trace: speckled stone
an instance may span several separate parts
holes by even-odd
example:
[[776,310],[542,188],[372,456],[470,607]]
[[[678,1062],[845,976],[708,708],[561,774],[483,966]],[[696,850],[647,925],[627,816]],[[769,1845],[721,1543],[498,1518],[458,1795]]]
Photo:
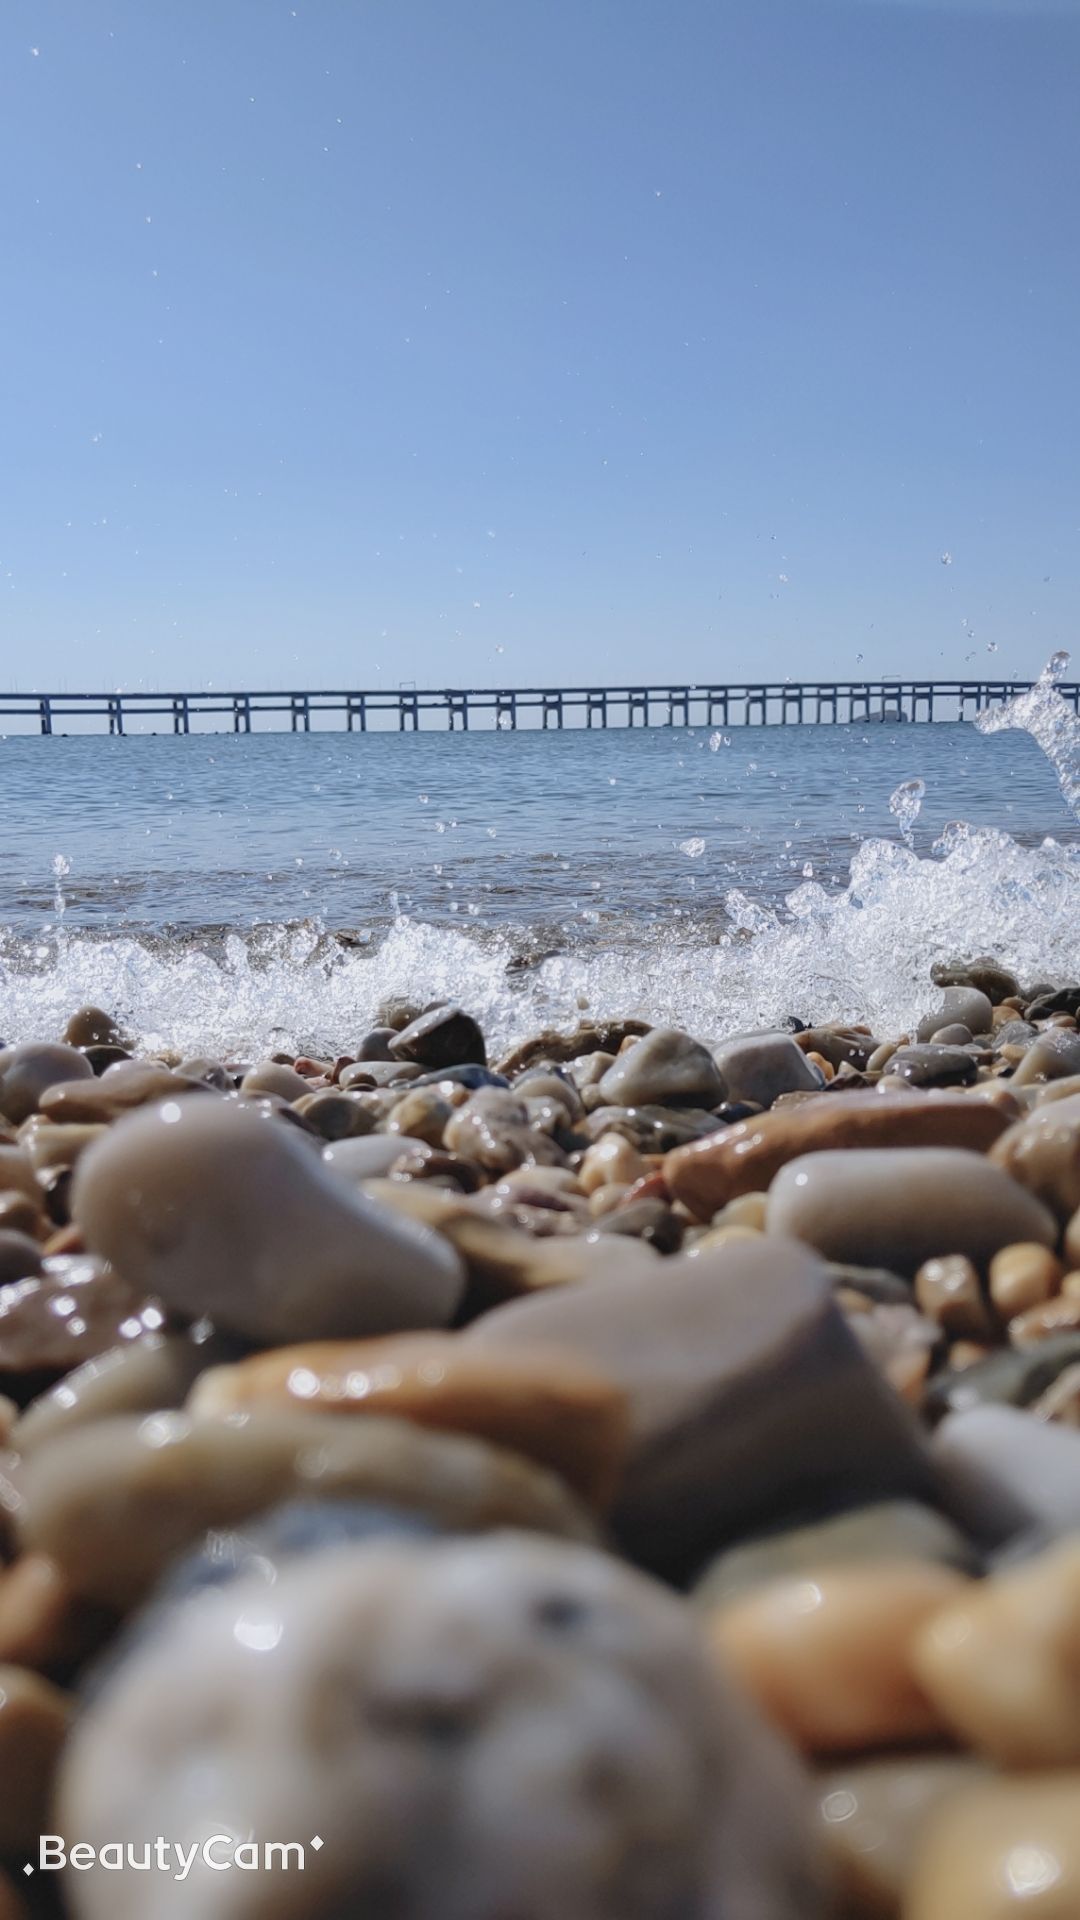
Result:
[[727,1089],[727,1098],[733,1101],[748,1101],[767,1109],[780,1095],[796,1092],[820,1092],[823,1084],[821,1075],[790,1035],[778,1032],[761,1032],[734,1037],[721,1045],[714,1056]]
[[[79,1722],[65,1764],[56,1825],[95,1843],[113,1834],[200,1833],[220,1827],[223,1804],[239,1832],[321,1835],[301,1874],[215,1874],[198,1863],[176,1899],[176,1912],[215,1913],[218,1920],[320,1920],[385,1912],[388,1887],[396,1910],[410,1919],[675,1920],[676,1915],[755,1920],[823,1920],[825,1904],[807,1800],[791,1759],[711,1665],[679,1599],[602,1554],[507,1536],[482,1542],[373,1542],[284,1568],[273,1588],[243,1580],[177,1611],[168,1629],[137,1652]],[[145,1890],[135,1874],[72,1875],[76,1920],[146,1920]]]
[[613,1106],[666,1105],[687,1104],[707,1109],[720,1103],[726,1096],[725,1082],[709,1050],[680,1029],[656,1028],[619,1055],[599,1084],[604,1099]]

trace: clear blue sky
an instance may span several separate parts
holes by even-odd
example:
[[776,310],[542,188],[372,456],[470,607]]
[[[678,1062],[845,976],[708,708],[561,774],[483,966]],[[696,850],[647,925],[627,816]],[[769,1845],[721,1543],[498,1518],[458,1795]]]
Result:
[[26,687],[540,682],[833,673],[1027,671],[1080,638],[1080,0],[275,0],[5,0],[0,15],[0,679]]

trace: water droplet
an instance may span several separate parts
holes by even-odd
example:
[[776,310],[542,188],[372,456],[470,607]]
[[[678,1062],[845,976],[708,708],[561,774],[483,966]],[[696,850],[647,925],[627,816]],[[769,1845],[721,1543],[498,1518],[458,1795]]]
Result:
[[919,814],[926,791],[925,781],[917,777],[901,783],[890,796],[888,806],[897,821],[903,838],[909,846],[913,845],[913,828]]
[[708,744],[711,751],[716,752],[725,746],[731,745],[730,738],[717,730],[710,736]]
[[678,850],[691,859],[699,857],[705,852],[706,843],[703,838],[695,837],[678,843]]
[[941,564],[944,566],[948,566],[952,565],[953,557],[950,551],[944,551],[941,556]]
[[1042,680],[1054,683],[1061,681],[1068,670],[1070,663],[1070,655],[1068,651],[1059,650],[1052,655],[1040,677]]

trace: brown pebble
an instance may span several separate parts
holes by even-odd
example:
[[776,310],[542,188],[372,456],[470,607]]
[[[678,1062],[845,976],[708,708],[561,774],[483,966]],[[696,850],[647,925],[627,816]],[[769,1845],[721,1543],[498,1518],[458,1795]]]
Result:
[[983,1293],[978,1273],[973,1263],[963,1255],[956,1254],[929,1259],[917,1271],[914,1282],[916,1299],[921,1311],[951,1335],[982,1342],[992,1339],[996,1331],[993,1319]]
[[526,1353],[489,1355],[451,1335],[419,1334],[356,1342],[324,1342],[279,1349],[201,1375],[188,1402],[193,1414],[224,1414],[260,1405],[284,1405],[356,1417],[372,1414],[396,1415],[427,1427],[469,1433],[521,1453],[555,1470],[593,1504],[604,1505],[613,1493],[628,1438],[625,1396],[602,1376],[554,1348],[550,1355]]
[[904,1920],[1075,1920],[1080,1913],[1080,1773],[1070,1771],[992,1779],[950,1797],[932,1823],[915,1855],[912,1880],[903,1909]]
[[18,1126],[36,1110],[44,1092],[59,1082],[78,1079],[93,1082],[93,1070],[82,1053],[66,1044],[30,1043],[0,1049],[0,1116]]
[[49,1224],[37,1201],[25,1193],[9,1190],[0,1192],[0,1231],[18,1233],[39,1241],[49,1233]]
[[1014,1316],[1049,1300],[1059,1289],[1063,1273],[1062,1263],[1050,1249],[1033,1242],[1021,1242],[1002,1249],[992,1257],[989,1266],[989,1289],[992,1302],[1003,1320],[1011,1320]]
[[37,1276],[42,1270],[42,1249],[38,1241],[26,1233],[0,1226],[0,1287],[24,1278]]
[[906,1096],[871,1092],[819,1095],[736,1124],[672,1152],[664,1165],[671,1191],[701,1219],[710,1218],[720,1206],[740,1194],[768,1189],[776,1173],[791,1160],[805,1155],[844,1147],[966,1147],[982,1153],[1006,1130],[1011,1116],[973,1095],[942,1093]]
[[969,1586],[963,1576],[945,1567],[915,1560],[886,1562],[870,1568],[827,1565],[802,1577],[774,1582],[719,1610],[708,1623],[719,1656],[773,1722],[806,1753],[824,1754],[903,1744],[938,1736],[943,1717],[921,1687],[911,1664],[911,1648],[919,1627]]
[[120,1045],[122,1038],[120,1029],[111,1015],[97,1006],[84,1006],[75,1012],[68,1021],[64,1035],[65,1043],[76,1048],[86,1048],[93,1045]]

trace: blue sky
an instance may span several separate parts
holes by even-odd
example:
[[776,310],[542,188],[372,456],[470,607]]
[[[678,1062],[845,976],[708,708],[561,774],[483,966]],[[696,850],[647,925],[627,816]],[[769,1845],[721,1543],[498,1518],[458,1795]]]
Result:
[[1026,674],[1079,636],[1080,0],[283,0],[6,0],[0,18],[0,680],[33,686],[508,684],[893,672]]

